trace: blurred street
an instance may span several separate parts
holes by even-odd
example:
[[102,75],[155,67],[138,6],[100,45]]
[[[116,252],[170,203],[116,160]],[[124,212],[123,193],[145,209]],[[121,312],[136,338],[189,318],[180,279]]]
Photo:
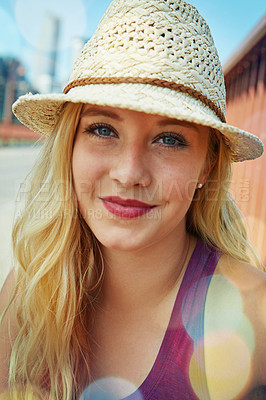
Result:
[[0,287],[1,287],[9,271],[12,267],[11,254],[11,234],[15,208],[15,201],[17,192],[25,177],[32,167],[36,159],[41,147],[24,146],[26,147],[0,147]]

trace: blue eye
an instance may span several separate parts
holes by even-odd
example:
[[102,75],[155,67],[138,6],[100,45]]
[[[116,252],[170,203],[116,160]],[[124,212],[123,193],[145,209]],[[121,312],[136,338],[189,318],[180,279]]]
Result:
[[110,136],[112,133],[111,129],[107,127],[103,126],[98,128],[97,128],[94,130],[98,132],[97,133],[101,136]]
[[177,148],[178,147],[186,147],[188,144],[184,137],[182,135],[174,133],[167,133],[160,135],[156,140],[156,142],[160,143],[166,146],[167,147]]
[[85,131],[87,134],[91,134],[100,138],[104,138],[115,137],[117,136],[112,127],[105,124],[97,123],[98,124],[93,124],[87,128],[86,127]]
[[168,136],[166,136],[160,139],[161,140],[163,144],[173,146],[171,145],[175,145],[177,144],[177,140],[175,138]]

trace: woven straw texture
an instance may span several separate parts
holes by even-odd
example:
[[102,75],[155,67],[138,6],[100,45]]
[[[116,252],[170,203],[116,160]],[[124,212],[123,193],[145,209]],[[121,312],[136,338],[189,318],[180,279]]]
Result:
[[222,69],[216,49],[208,26],[195,7],[182,0],[114,0],[102,18],[93,37],[88,41],[74,65],[69,82],[63,94],[22,96],[14,105],[13,111],[21,121],[35,131],[48,135],[52,132],[65,102],[79,102],[133,109],[137,111],[164,115],[209,126],[218,130],[226,137],[235,161],[257,158],[262,154],[263,146],[258,137],[225,124],[225,89]]
[[[95,77],[131,77],[154,78],[184,84],[201,93],[211,100],[225,113],[225,90],[222,70],[217,52],[209,28],[204,20],[194,7],[182,1],[150,1],[136,0],[132,2],[121,0],[113,2],[102,19],[94,36],[85,46],[74,66],[70,79],[72,81],[90,76]],[[87,60],[89,60],[89,72],[87,66]]]

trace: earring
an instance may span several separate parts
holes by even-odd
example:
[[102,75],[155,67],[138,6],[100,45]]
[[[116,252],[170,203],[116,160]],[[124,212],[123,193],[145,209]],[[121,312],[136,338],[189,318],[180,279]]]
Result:
[[202,182],[201,184],[200,182],[197,186],[198,189],[201,189],[203,186]]

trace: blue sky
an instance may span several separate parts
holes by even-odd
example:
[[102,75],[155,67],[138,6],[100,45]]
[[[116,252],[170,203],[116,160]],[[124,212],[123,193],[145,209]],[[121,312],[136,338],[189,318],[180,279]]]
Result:
[[[59,42],[60,53],[56,72],[59,81],[66,82],[70,73],[72,62],[70,42],[72,38],[78,37],[89,38],[93,33],[102,15],[112,0],[0,0],[0,56],[13,56],[18,58],[26,68],[27,76],[32,80],[34,73],[34,67],[36,63],[36,54],[40,45],[41,29],[45,13],[49,11],[62,20],[61,31]],[[210,27],[223,64],[260,20],[266,12],[265,0],[189,0],[191,4],[197,7],[210,26]]]

